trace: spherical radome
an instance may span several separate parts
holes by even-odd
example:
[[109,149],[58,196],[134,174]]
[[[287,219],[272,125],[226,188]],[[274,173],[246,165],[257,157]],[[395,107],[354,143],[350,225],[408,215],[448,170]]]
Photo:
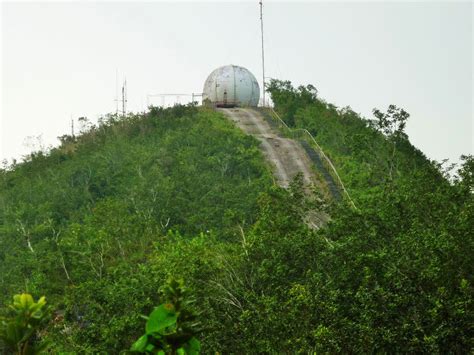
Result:
[[235,65],[228,65],[216,69],[209,75],[205,82],[203,90],[203,102],[219,107],[248,106],[257,106],[259,101],[260,93],[259,85],[254,75],[248,69]]

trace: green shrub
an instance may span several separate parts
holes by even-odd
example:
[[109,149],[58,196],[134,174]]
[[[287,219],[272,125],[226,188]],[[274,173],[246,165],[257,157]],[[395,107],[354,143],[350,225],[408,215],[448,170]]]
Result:
[[147,332],[139,338],[131,347],[131,351],[135,352],[151,354],[199,354],[200,348],[200,343],[195,336],[200,329],[196,313],[190,308],[194,301],[189,295],[182,282],[173,279],[169,281],[164,290],[165,296],[169,301],[156,307],[147,318],[145,330]]
[[44,350],[47,344],[40,341],[39,331],[41,331],[48,319],[49,311],[46,305],[46,300],[43,295],[36,303],[30,294],[18,294],[13,297],[13,303],[9,307],[9,315],[0,318],[0,350],[5,352],[24,355],[29,354],[37,354]]

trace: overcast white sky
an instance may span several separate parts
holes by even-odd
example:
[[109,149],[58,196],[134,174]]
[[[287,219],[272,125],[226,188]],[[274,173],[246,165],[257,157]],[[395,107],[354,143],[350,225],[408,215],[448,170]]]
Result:
[[[56,136],[70,132],[70,117],[86,116],[94,121],[102,114],[115,111],[116,69],[127,78],[129,106],[131,111],[143,110],[149,93],[200,92],[207,76],[214,68],[227,64],[241,65],[253,72],[261,84],[259,8],[257,1],[236,2],[3,2],[1,6],[2,53],[0,159],[18,157],[28,152],[24,137],[41,135],[45,144],[57,144]],[[473,7],[471,2],[279,2],[265,1],[266,76],[293,81],[295,85],[311,83],[318,88],[320,96],[340,107],[347,106],[369,118],[374,107],[385,110],[392,103],[404,108],[412,115],[406,129],[411,141],[431,159],[457,161],[459,155],[473,153],[473,40],[472,29]]]

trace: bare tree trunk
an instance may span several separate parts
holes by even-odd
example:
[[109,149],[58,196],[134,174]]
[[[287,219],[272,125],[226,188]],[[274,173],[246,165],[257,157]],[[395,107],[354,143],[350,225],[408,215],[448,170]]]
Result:
[[18,226],[17,230],[19,230],[22,234],[25,239],[26,239],[27,245],[29,249],[32,253],[35,253],[30,240],[30,236],[28,231],[25,228],[21,220],[17,220]]
[[60,250],[60,256],[62,267],[68,280],[68,281],[72,283],[72,281],[69,274],[65,264],[64,258],[62,253]]
[[396,143],[397,142],[393,142],[393,147],[392,152],[389,163],[389,176],[391,181],[393,181],[393,173],[395,161]]

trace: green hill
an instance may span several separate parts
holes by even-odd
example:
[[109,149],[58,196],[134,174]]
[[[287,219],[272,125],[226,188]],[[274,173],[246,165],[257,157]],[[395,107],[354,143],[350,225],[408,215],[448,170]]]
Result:
[[[52,352],[99,352],[116,353],[128,348],[142,334],[144,316],[163,300],[159,290],[169,277],[183,280],[193,298],[203,327],[199,334],[203,353],[330,352],[468,352],[473,350],[474,205],[472,196],[474,164],[472,157],[467,157],[458,177],[450,181],[441,165],[431,161],[411,145],[403,130],[403,112],[395,109],[373,121],[363,119],[349,109],[339,109],[318,98],[312,86],[293,88],[289,82],[273,81],[269,87],[277,111],[291,127],[304,127],[310,131],[333,162],[357,208],[352,208],[343,201],[323,201],[308,196],[297,178],[288,191],[273,185],[272,175],[258,147],[258,140],[243,134],[221,114],[204,108],[178,106],[169,109],[151,108],[147,114],[122,117],[108,116],[77,137],[63,136],[61,145],[47,154],[33,153],[22,162],[0,171],[0,303],[7,304],[15,293],[28,292],[37,297],[45,294],[56,311],[43,337],[50,341]],[[325,209],[332,217],[328,226],[317,231],[308,228],[302,219],[308,209]]]

